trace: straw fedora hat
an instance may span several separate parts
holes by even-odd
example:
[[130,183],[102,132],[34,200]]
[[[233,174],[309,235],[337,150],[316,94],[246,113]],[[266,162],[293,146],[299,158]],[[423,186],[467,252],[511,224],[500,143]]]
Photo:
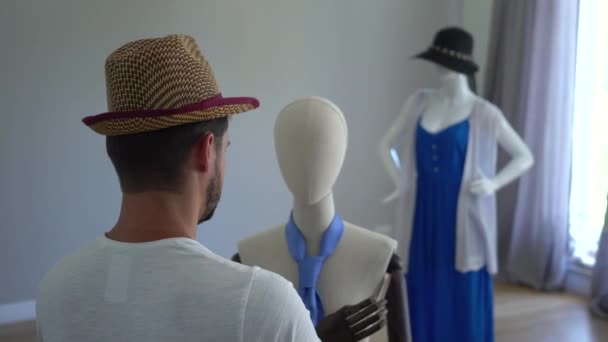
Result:
[[208,62],[199,49],[194,39],[187,35],[171,35],[161,38],[145,39],[129,42],[108,55],[105,66],[108,112],[84,118],[83,123],[101,135],[115,135],[134,134],[158,130],[179,125],[209,120],[249,111],[259,106],[259,100],[249,97],[223,97],[220,91],[213,72]]

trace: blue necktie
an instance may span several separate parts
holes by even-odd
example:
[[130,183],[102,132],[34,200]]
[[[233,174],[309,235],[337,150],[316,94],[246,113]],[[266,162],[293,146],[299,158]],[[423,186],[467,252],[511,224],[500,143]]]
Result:
[[324,309],[317,291],[317,284],[324,261],[334,252],[342,236],[344,228],[343,222],[339,215],[336,213],[330,225],[323,235],[320,244],[319,256],[308,256],[306,242],[298,227],[293,220],[292,214],[286,226],[286,237],[289,251],[292,257],[298,264],[299,277],[298,292],[310,314],[315,327],[325,315]]

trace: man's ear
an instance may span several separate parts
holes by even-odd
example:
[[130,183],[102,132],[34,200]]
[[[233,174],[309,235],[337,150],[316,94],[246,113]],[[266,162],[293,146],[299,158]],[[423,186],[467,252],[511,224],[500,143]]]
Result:
[[196,165],[201,171],[205,172],[209,171],[214,162],[215,154],[214,155],[216,141],[213,133],[208,132],[201,137],[196,144],[195,149]]

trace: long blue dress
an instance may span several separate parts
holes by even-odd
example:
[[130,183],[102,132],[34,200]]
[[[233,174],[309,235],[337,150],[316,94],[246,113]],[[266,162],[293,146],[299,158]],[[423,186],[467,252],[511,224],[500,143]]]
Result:
[[413,342],[447,341],[464,342],[493,342],[493,291],[491,277],[485,268],[475,272],[461,273],[455,270],[456,225],[457,199],[460,189],[468,143],[469,120],[451,126],[435,134],[426,131],[419,122],[416,133],[416,156],[418,171],[415,217],[410,247],[409,264],[407,279]]

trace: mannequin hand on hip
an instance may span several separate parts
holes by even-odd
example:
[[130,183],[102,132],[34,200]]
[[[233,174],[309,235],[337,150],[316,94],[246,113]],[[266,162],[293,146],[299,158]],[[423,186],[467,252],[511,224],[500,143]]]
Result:
[[487,196],[495,193],[498,187],[496,183],[492,180],[485,178],[481,178],[472,182],[470,187],[470,191],[474,194],[480,196]]
[[316,330],[319,337],[323,342],[350,342],[359,341],[370,336],[383,328],[386,324],[386,319],[387,313],[385,300],[379,302],[373,299],[367,299],[353,306],[346,306],[334,313],[327,316],[317,324]]

